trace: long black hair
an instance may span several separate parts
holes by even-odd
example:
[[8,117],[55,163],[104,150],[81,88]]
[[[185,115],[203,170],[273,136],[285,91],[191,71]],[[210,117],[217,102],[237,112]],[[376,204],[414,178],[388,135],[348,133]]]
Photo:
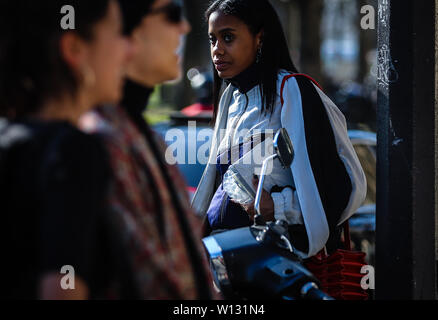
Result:
[[[266,113],[272,113],[277,96],[277,83],[278,73],[280,69],[284,69],[290,72],[298,72],[290,56],[286,38],[277,13],[268,0],[213,0],[205,13],[205,18],[208,22],[210,15],[214,12],[219,12],[225,15],[231,15],[237,18],[243,22],[248,26],[251,33],[255,36],[262,30],[262,49],[259,61],[260,71],[260,83],[262,99],[262,110]],[[223,82],[214,68],[214,109],[213,122],[216,120],[221,90]]]
[[[0,115],[12,118],[25,116],[37,112],[49,98],[58,98],[67,93],[74,96],[77,91],[79,84],[77,79],[62,57],[60,50],[60,39],[65,32],[74,32],[85,40],[92,40],[94,35],[94,26],[108,14],[109,3],[113,0],[40,0],[0,0]],[[75,9],[75,30],[63,30],[60,24],[63,15],[60,9],[67,3]]]

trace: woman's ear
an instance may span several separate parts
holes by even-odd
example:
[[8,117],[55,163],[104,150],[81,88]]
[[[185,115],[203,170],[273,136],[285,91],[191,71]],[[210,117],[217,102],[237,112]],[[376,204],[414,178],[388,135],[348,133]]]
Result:
[[76,73],[80,73],[82,67],[86,64],[87,56],[87,50],[85,42],[79,36],[72,32],[67,32],[61,36],[60,43],[60,51],[61,57],[66,63],[71,70]]
[[264,32],[263,28],[256,36],[257,46],[257,48],[262,48],[263,44]]

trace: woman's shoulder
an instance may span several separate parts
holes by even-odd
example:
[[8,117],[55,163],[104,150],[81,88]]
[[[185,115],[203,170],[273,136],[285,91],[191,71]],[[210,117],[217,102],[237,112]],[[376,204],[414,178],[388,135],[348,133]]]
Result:
[[285,70],[280,70],[278,74],[278,81],[277,83],[279,96],[283,104],[283,97],[285,100],[287,96],[294,99],[301,97],[303,94],[308,95],[315,97],[324,98],[326,97],[324,91],[318,82],[311,76],[307,74],[301,73],[295,73],[289,72]]
[[[7,122],[3,121],[0,126],[0,172],[9,172],[10,177],[17,177],[15,183],[32,186],[40,183],[41,177],[52,183],[57,183],[61,186],[74,185],[85,187],[90,184],[97,183],[103,188],[109,175],[108,158],[104,149],[96,138],[80,131],[68,123],[55,122],[51,123],[33,122]],[[23,176],[26,182],[22,182]]]
[[285,76],[292,75],[293,73],[293,72],[288,71],[284,69],[280,69],[278,72],[278,80],[282,80]]
[[81,131],[72,125],[66,122],[19,121],[13,122],[5,120],[0,120],[0,149],[2,153],[14,150],[15,155],[21,154],[31,158],[40,158],[40,156],[51,154],[58,158],[69,158],[74,160],[79,158],[98,159],[105,157],[105,152],[99,140],[95,137]]
[[279,96],[282,96],[284,90],[290,91],[290,90],[294,89],[298,89],[298,85],[296,79],[296,78],[293,73],[284,69],[280,69],[278,72],[277,81],[277,91]]
[[296,73],[291,72],[284,69],[280,69],[278,72],[277,83],[278,87],[281,88],[281,86],[294,86],[296,85],[296,81],[294,81],[296,78]]
[[36,150],[44,147],[48,144],[55,140],[62,140],[67,137],[72,140],[81,139],[81,133],[76,130],[71,126],[63,122],[46,122],[30,120],[23,120],[11,121],[4,119],[0,119],[0,145],[3,150],[18,148],[24,148],[31,147]]
[[45,130],[49,131],[45,142],[44,153],[44,157],[50,160],[45,164],[53,168],[62,168],[67,171],[72,172],[78,172],[87,173],[92,180],[95,176],[108,175],[108,157],[107,152],[102,140],[99,136],[86,133],[67,123],[58,123]]
[[296,72],[296,73],[292,72],[282,69],[278,72],[278,79],[277,79],[279,87],[285,86],[289,86],[300,87],[300,83],[308,83],[312,84],[317,88],[318,88],[322,91],[323,91],[321,87],[317,81],[310,75],[303,73]]
[[94,192],[96,188],[101,188],[105,190],[111,171],[109,163],[109,157],[101,139],[97,136],[85,133],[73,126],[68,124],[56,124],[50,128],[47,128],[50,132],[45,142],[45,146],[38,151],[41,152],[41,161],[39,165],[40,170],[47,173],[46,177],[47,183],[53,186],[58,186],[69,188],[86,190],[90,193]]
[[40,140],[47,148],[56,150],[58,152],[69,154],[75,158],[84,155],[95,155],[103,150],[101,142],[97,137],[82,131],[67,122],[54,122],[38,127],[33,127],[35,140]]

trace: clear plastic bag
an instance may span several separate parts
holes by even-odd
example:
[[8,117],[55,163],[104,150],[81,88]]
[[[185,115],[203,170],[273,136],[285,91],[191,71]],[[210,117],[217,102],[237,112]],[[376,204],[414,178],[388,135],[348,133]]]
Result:
[[[273,144],[272,139],[266,139],[251,150],[229,167],[223,178],[223,188],[231,199],[236,202],[242,204],[248,204],[255,200],[256,191],[252,184],[253,174],[260,175],[264,158],[265,159],[273,154]],[[293,178],[290,168],[283,168],[279,160],[275,159],[267,163],[266,175],[263,187],[268,193],[274,185],[282,187],[287,186],[294,186]]]
[[224,189],[228,196],[234,201],[241,204],[248,204],[254,201],[255,197],[255,192],[253,186],[249,185],[237,170],[231,165],[224,175],[222,183]]

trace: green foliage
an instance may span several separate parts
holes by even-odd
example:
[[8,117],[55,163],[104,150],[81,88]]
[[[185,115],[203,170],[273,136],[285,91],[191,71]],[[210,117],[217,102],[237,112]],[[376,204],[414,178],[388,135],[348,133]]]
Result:
[[151,95],[149,101],[146,111],[144,114],[146,121],[151,125],[168,120],[170,113],[174,111],[174,106],[165,102],[164,104],[161,93],[162,85],[159,85],[155,87],[154,91]]

